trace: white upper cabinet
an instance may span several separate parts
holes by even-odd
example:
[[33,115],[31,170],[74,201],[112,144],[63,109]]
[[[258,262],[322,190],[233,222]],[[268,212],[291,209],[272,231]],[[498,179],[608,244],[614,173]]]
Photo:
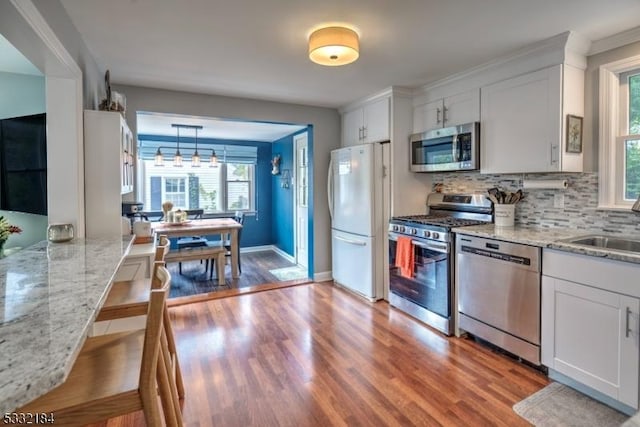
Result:
[[88,237],[97,237],[121,234],[121,195],[132,192],[134,183],[134,167],[135,159],[133,151],[133,135],[121,114],[117,112],[86,110],[84,116],[85,191],[86,221],[86,233]]
[[385,97],[366,104],[359,108],[345,112],[342,116],[342,145],[343,147],[366,143],[370,143],[388,140],[390,139],[390,113],[389,98]]
[[466,123],[475,122],[480,120],[480,89],[476,89],[443,98],[423,104],[415,106],[413,113],[413,132],[417,133],[441,127],[455,126]]
[[481,173],[515,173],[538,172],[582,172],[582,153],[567,153],[565,147],[565,126],[567,114],[583,116],[584,92],[584,71],[567,65],[557,65],[505,80],[481,88]]

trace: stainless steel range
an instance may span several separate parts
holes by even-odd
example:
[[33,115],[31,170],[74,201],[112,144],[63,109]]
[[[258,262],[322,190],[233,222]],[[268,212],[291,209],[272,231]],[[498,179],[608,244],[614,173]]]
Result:
[[[448,335],[453,334],[453,295],[452,282],[454,271],[455,238],[451,228],[492,222],[492,203],[482,194],[453,194],[431,193],[427,199],[428,215],[420,215],[395,217],[390,220],[389,232],[390,304]],[[400,267],[396,265],[399,237],[407,237],[410,241],[413,258],[413,266],[403,275]]]

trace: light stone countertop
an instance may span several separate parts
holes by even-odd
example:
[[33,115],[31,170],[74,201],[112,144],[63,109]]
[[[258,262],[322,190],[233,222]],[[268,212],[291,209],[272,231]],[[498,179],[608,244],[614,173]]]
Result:
[[72,242],[55,244],[45,241],[38,243],[0,261],[0,414],[12,411],[61,384],[66,378],[104,300],[109,286],[118,267],[131,246],[133,236],[115,236],[111,238],[91,239],[76,239]]
[[[603,235],[608,235],[597,230],[593,230],[530,228],[518,226],[512,227],[497,227],[492,224],[479,225],[453,228],[452,232],[459,234],[481,237],[553,249],[614,260],[640,264],[640,254],[602,248],[598,248],[564,242],[563,240],[594,234]],[[640,241],[640,236],[617,235],[612,237],[626,238]]]

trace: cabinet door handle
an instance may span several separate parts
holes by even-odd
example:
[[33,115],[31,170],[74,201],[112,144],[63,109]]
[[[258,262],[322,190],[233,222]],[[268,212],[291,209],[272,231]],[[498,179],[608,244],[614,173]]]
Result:
[[439,108],[437,108],[437,124],[440,124],[441,120],[440,117],[441,113],[441,109]]
[[550,145],[550,151],[551,149],[550,155],[551,153],[551,160],[550,158],[551,165],[555,165],[557,162],[558,161],[554,153],[556,150],[557,152],[557,146],[552,143]]
[[447,122],[448,120],[447,116],[447,112],[448,110],[446,106],[444,107],[443,108],[443,124]]
[[358,140],[362,140],[362,129],[364,128],[360,127],[359,128],[359,133]]
[[625,334],[626,338],[628,338],[631,331],[629,324],[629,318],[631,313],[631,309],[628,307],[626,307],[626,319]]

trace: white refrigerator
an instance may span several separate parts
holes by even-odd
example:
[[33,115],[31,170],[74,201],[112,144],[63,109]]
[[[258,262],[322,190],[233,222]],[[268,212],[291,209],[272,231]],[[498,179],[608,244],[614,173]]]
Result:
[[384,283],[388,281],[388,257],[386,257],[387,243],[386,237],[389,214],[389,178],[388,174],[389,144],[361,144],[332,151],[328,177],[328,201],[332,224],[332,273],[334,282],[371,300],[384,299]]

